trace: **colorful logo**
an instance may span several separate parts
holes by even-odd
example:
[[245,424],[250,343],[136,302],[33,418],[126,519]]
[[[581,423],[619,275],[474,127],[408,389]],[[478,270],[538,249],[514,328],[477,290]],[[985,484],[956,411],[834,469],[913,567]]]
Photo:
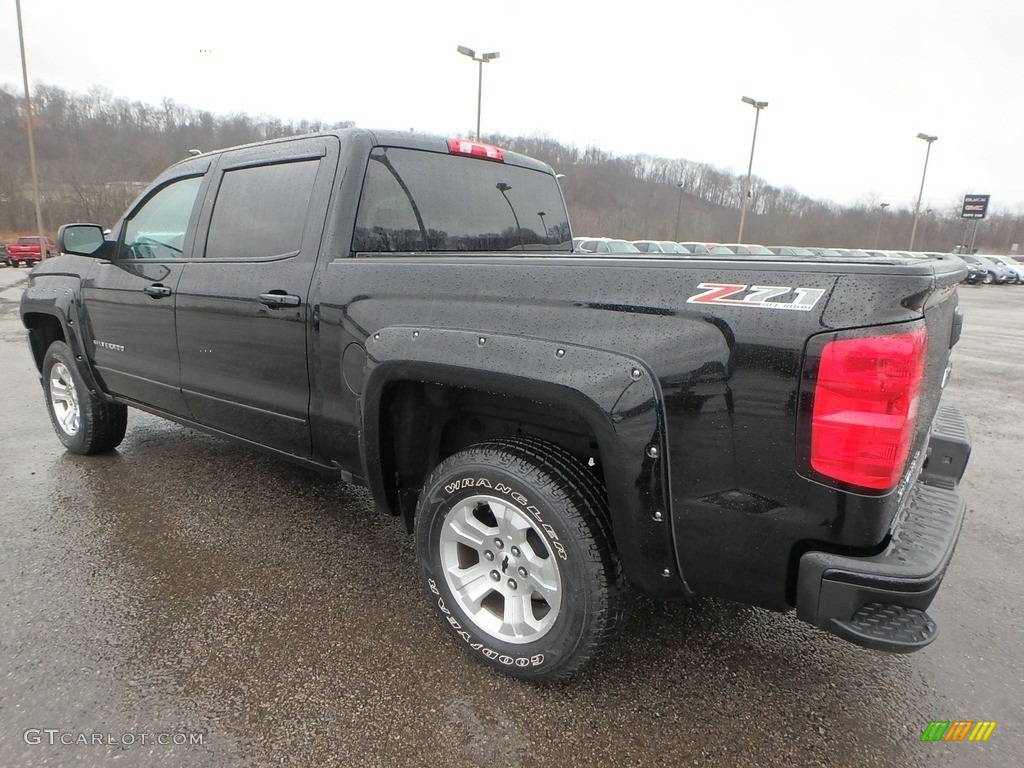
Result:
[[920,740],[924,742],[950,741],[972,741],[983,742],[988,740],[998,723],[994,721],[931,721],[922,734]]

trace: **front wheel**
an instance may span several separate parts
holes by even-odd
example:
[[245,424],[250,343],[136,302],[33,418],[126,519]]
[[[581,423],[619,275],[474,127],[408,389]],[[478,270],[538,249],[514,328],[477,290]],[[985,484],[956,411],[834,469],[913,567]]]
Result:
[[46,404],[55,432],[67,449],[75,453],[86,455],[109,451],[119,445],[125,435],[127,423],[127,409],[124,405],[104,402],[89,390],[79,370],[74,355],[64,341],[55,341],[49,347],[43,361],[43,381]]
[[608,526],[608,510],[602,486],[587,468],[562,448],[531,438],[501,438],[472,446],[444,460],[427,479],[416,511],[416,553],[429,598],[443,623],[475,658],[509,675],[534,681],[551,681],[571,676],[613,640],[624,619],[628,591],[619,570]]

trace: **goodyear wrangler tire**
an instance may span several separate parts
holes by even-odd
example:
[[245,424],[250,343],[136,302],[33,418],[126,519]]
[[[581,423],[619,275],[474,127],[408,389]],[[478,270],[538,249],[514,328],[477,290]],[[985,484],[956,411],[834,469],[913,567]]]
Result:
[[620,574],[609,531],[607,506],[603,490],[593,474],[569,453],[556,446],[531,438],[502,438],[474,445],[444,460],[427,479],[417,509],[415,539],[420,570],[436,613],[465,649],[481,661],[513,677],[535,681],[552,681],[573,675],[613,640],[627,610],[627,588]]
[[112,450],[124,439],[127,423],[127,408],[123,405],[103,402],[90,391],[80,373],[74,356],[67,344],[56,340],[48,348],[43,361],[42,373],[46,405],[56,434],[69,451],[85,455],[100,453]]

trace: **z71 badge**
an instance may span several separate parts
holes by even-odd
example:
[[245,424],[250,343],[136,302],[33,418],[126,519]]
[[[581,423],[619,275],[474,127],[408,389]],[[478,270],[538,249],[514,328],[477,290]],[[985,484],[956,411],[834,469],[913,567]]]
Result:
[[799,287],[704,283],[697,285],[703,292],[689,297],[686,303],[703,303],[743,307],[804,311],[810,311],[827,291],[823,289]]

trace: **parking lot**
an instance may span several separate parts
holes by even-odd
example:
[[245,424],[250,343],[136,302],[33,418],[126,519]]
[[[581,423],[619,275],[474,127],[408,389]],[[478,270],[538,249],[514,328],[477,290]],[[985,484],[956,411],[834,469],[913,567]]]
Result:
[[[943,629],[934,646],[903,657],[862,650],[783,615],[720,601],[640,605],[619,644],[572,682],[539,687],[504,678],[471,661],[432,616],[416,576],[412,545],[400,519],[378,516],[366,492],[133,410],[126,439],[115,454],[89,458],[66,453],[53,434],[16,308],[27,270],[0,269],[0,390],[3,394],[0,472],[4,500],[0,516],[0,765],[125,765],[554,766],[582,765],[1019,766],[1024,749],[1024,615],[1018,599],[1024,579],[1024,522],[1019,501],[1024,422],[1018,413],[1024,372],[1024,286],[962,286],[965,327],[944,401],[967,412],[975,448],[963,485],[970,509],[955,557],[930,612]],[[922,731],[933,720],[997,721],[986,743],[921,743]]]

